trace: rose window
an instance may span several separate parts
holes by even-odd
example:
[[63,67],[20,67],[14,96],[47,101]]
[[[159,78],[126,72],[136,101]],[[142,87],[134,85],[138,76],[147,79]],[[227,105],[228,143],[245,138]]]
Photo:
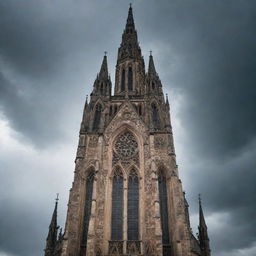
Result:
[[125,158],[125,159],[133,157],[137,152],[138,148],[138,144],[135,138],[132,133],[128,132],[125,132],[118,137],[114,148],[116,152],[121,158]]

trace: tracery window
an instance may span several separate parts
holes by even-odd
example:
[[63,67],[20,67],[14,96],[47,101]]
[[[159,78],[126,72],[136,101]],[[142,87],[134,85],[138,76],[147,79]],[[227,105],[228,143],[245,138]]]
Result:
[[93,129],[97,129],[99,128],[101,116],[102,108],[101,104],[97,104],[95,108],[94,120],[93,125]]
[[84,210],[83,229],[81,245],[81,255],[85,255],[86,251],[87,238],[88,234],[89,223],[90,219],[92,202],[93,188],[93,187],[95,172],[91,170],[87,177],[86,181],[85,198]]
[[159,116],[158,109],[155,103],[152,103],[151,107],[152,109],[152,119],[154,127],[155,128],[159,128],[160,126],[160,121]]
[[139,217],[139,182],[137,174],[135,168],[130,171],[128,182],[128,240],[139,240],[139,221],[138,223]]
[[122,70],[121,83],[121,91],[125,91],[125,69]]
[[168,202],[166,180],[166,178],[162,170],[160,170],[158,176],[159,197],[160,207],[161,224],[162,230],[162,235],[163,251],[163,255],[171,255],[170,252],[170,240],[169,235],[168,208]]
[[115,144],[115,148],[114,148],[117,154],[123,159],[127,159],[133,157],[137,152],[138,148],[138,144],[134,136],[131,132],[127,131],[128,132],[125,132],[118,137],[117,140]]
[[128,72],[128,90],[131,91],[133,90],[133,72],[131,67],[129,67]]
[[123,238],[123,176],[122,172],[120,168],[116,168],[113,178],[112,197],[112,209],[111,230],[111,239],[116,241],[118,240],[122,240]]

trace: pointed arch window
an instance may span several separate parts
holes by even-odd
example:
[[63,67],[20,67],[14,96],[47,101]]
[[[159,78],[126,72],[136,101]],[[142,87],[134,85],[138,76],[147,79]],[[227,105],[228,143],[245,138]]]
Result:
[[162,230],[162,235],[163,251],[163,255],[171,255],[170,246],[169,228],[169,224],[168,219],[169,221],[168,214],[168,199],[167,192],[166,177],[163,172],[164,171],[160,170],[158,176],[159,197],[160,209],[161,224]]
[[122,70],[121,83],[121,91],[125,91],[125,69]]
[[155,84],[156,83],[152,82],[152,90],[155,90]]
[[102,82],[101,84],[100,91],[101,95],[105,94],[104,93],[104,86]]
[[94,170],[91,170],[88,175],[86,181],[85,197],[84,212],[83,225],[83,229],[81,245],[81,255],[85,255],[86,251],[87,238],[88,234],[89,223],[90,219],[92,202],[93,188],[94,178],[95,174]]
[[154,127],[154,128],[158,128],[160,127],[160,123],[158,109],[156,104],[154,103],[153,102],[151,106],[152,110],[152,119]]
[[111,239],[116,241],[124,239],[123,238],[123,176],[122,172],[120,168],[117,168],[114,173],[113,179],[112,196],[112,206],[111,227]]
[[139,181],[136,170],[132,169],[130,172],[128,182],[128,240],[132,241],[137,240],[139,240]]
[[133,74],[132,67],[129,67],[128,72],[128,90],[131,91],[133,90]]
[[101,117],[102,108],[101,104],[97,104],[95,109],[94,120],[93,125],[93,129],[97,130],[98,129],[100,125],[100,121]]

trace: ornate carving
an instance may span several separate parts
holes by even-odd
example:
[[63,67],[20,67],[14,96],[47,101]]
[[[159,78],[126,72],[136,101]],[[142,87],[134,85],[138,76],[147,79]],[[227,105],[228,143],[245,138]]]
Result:
[[112,255],[122,255],[123,253],[123,241],[109,241],[109,254]]
[[95,256],[102,256],[102,251],[99,245],[96,245],[95,248]]
[[89,142],[89,146],[92,147],[96,147],[98,143],[98,136],[91,136]]
[[104,134],[107,145],[114,131],[124,124],[127,124],[131,126],[136,130],[141,132],[142,136],[145,136],[147,133],[146,128],[143,122],[138,115],[134,110],[132,106],[127,101],[121,108],[117,114],[112,120],[109,125],[106,129]]
[[154,145],[155,149],[163,149],[165,146],[166,145],[165,138],[161,136],[161,137],[159,136],[155,136],[154,139]]
[[155,241],[149,240],[148,239],[145,243],[145,255],[149,256],[153,256],[157,255],[156,250],[156,248]]
[[141,241],[127,241],[127,254],[132,255],[137,255],[141,253],[140,242]]
[[113,150],[112,164],[114,166],[118,163],[119,159],[119,157]]

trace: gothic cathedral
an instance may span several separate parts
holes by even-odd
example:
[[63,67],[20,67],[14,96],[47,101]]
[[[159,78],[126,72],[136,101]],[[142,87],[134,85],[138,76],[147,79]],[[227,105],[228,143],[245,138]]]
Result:
[[118,51],[115,79],[115,88],[112,96],[112,85],[107,66],[107,56],[104,56],[101,68],[94,83],[90,101],[86,100],[81,125],[78,148],[75,163],[74,179],[70,193],[65,229],[64,233],[58,231],[57,220],[57,200],[53,214],[46,243],[45,256],[101,256],[105,255],[154,256],[210,256],[209,240],[201,204],[199,200],[199,210],[200,220],[198,238],[193,235],[190,227],[188,205],[183,192],[177,168],[172,129],[170,118],[170,108],[168,99],[164,97],[161,81],[156,71],[152,54],[149,57],[148,71],[145,73],[145,66],[138,40],[133,17],[132,8],[130,6],[126,25],[122,37],[122,41]]

